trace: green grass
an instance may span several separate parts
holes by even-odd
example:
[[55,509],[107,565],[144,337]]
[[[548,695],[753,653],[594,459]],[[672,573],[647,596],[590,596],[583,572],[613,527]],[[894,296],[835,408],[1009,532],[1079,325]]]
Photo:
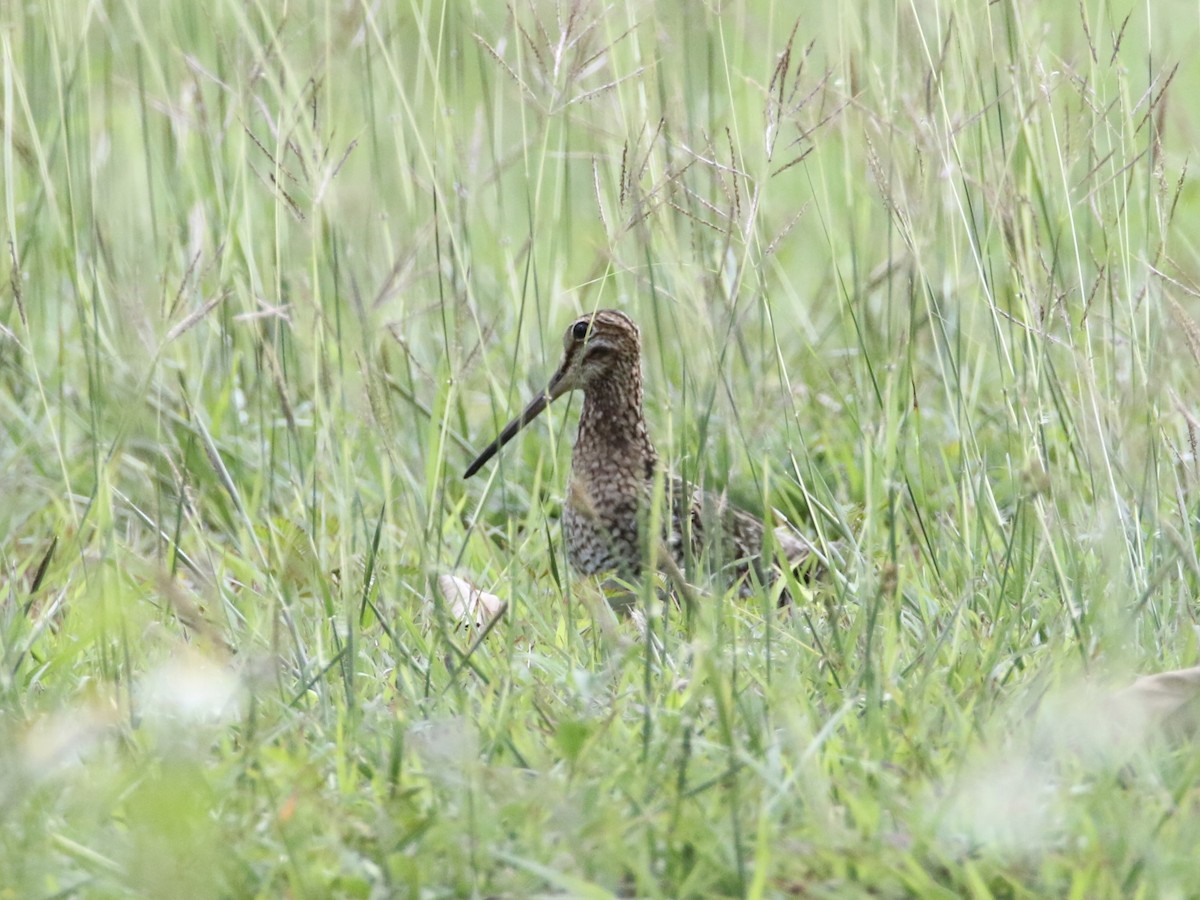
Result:
[[[1102,689],[1198,660],[1198,262],[1196,9],[1177,4],[1018,3],[830,4],[824,12],[771,0],[701,3],[171,3],[54,1],[0,9],[0,196],[5,234],[0,343],[0,896],[1173,896],[1193,893],[1200,824],[1200,765],[1186,741],[1114,739]],[[650,428],[671,466],[757,510],[776,505],[843,562],[790,617],[710,591],[691,617],[642,589],[647,631],[605,612],[594,585],[567,572],[557,523],[578,401],[558,404],[470,483],[459,476],[472,455],[552,372],[570,318],[597,305],[623,308],[642,325]],[[455,627],[434,586],[451,571],[504,598],[509,612],[484,638]]]

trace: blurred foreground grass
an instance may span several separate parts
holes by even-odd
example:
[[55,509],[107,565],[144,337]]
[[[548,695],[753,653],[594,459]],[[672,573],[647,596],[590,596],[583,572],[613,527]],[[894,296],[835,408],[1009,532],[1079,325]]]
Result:
[[[0,311],[0,892],[7,896],[520,896],[1175,895],[1193,892],[1200,806],[1195,752],[1160,739],[1118,742],[1093,686],[1197,661],[1196,557],[1199,189],[1188,164],[1200,133],[1197,11],[1184,4],[856,4],[804,10],[773,0],[721,4],[621,3],[91,3],[50,0],[0,9],[4,279]],[[791,617],[713,596],[693,622],[649,601],[648,633],[604,616],[594,586],[567,573],[556,527],[574,414],[565,403],[505,451],[483,480],[460,481],[464,463],[551,373],[565,322],[595,305],[624,308],[644,330],[649,421],[665,459],[751,508],[781,507],[820,542],[841,541],[845,567]],[[454,626],[433,582],[451,570],[502,596],[509,613],[483,640]]]

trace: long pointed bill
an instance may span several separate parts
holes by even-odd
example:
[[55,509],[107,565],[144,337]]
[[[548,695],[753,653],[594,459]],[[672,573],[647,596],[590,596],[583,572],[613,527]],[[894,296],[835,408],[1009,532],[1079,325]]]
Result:
[[563,385],[564,371],[560,369],[551,380],[547,389],[538,394],[527,406],[522,413],[506,425],[497,438],[490,443],[469,466],[463,475],[464,479],[470,478],[478,471],[527,424],[538,416],[548,405],[553,400],[566,391]]

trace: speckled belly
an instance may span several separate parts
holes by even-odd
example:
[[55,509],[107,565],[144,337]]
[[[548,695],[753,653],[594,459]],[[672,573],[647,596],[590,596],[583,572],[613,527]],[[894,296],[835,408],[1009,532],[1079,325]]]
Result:
[[579,481],[573,478],[563,512],[563,529],[569,562],[576,571],[585,575],[614,571],[630,576],[640,574],[642,546],[639,534],[639,492],[615,491],[600,492],[590,491]]

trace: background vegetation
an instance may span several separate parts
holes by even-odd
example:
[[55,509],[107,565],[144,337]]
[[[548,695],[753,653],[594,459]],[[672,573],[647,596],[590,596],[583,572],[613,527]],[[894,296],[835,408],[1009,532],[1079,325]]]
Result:
[[[5,896],[377,896],[1180,895],[1195,891],[1200,756],[1111,714],[1103,686],[1197,661],[1197,559],[1198,183],[1188,164],[1200,130],[1195,4],[1063,2],[789,4],[780,2],[252,3],[48,0],[0,10],[4,287],[0,291],[0,889]],[[557,407],[472,482],[462,467],[551,372],[569,319],[594,306],[620,307],[642,324],[650,426],[666,460],[752,509],[776,505],[843,562],[790,616],[713,594],[690,621],[643,590],[646,626],[608,616],[592,585],[566,571],[557,524],[576,403]],[[509,611],[486,635],[456,626],[434,584],[452,571],[503,597]]]

